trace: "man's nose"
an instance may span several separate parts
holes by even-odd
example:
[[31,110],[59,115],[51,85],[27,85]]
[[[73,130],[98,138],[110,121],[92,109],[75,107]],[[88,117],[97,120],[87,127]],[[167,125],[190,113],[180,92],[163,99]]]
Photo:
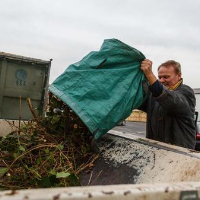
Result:
[[160,78],[159,81],[160,83],[164,83],[165,82],[164,78]]

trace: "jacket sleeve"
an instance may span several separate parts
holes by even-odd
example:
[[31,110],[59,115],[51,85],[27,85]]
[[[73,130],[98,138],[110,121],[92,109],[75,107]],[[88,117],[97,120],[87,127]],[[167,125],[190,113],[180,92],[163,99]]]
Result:
[[144,112],[147,112],[148,99],[146,99],[142,104],[141,106],[136,109],[140,110]]
[[184,86],[183,88],[172,91],[168,90],[164,85],[163,88],[162,93],[157,97],[155,99],[163,108],[170,112],[172,112],[175,114],[190,114],[194,113],[196,101],[195,98],[193,91],[191,88],[185,85]]

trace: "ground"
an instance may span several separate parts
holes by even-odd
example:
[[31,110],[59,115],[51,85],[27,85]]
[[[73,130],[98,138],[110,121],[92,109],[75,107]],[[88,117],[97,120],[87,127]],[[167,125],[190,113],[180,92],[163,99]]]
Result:
[[114,128],[113,129],[113,130],[118,131],[123,133],[127,133],[142,137],[145,137],[146,131],[146,123],[142,122],[132,122],[126,121],[126,125],[124,126],[117,126]]

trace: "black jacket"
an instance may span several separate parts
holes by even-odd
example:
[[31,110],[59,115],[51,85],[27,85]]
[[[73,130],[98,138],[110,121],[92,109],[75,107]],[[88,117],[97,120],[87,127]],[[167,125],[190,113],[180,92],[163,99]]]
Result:
[[171,91],[167,89],[167,88],[163,86],[162,94],[157,97],[153,97],[151,93],[149,97],[146,101],[141,108],[147,112],[147,132],[146,137],[152,139],[167,143],[173,144],[187,148],[194,149],[195,147],[196,134],[194,118],[195,109],[196,101],[193,90],[187,85],[181,84],[175,91]]

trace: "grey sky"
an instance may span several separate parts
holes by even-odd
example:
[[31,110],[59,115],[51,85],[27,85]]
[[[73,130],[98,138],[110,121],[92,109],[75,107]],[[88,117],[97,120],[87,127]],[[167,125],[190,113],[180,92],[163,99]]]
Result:
[[115,38],[120,40],[141,51],[145,56],[153,61],[153,68],[156,75],[157,75],[156,69],[159,64],[169,59],[174,59],[178,61],[182,64],[182,69],[184,82],[194,88],[200,88],[200,83],[199,78],[200,70],[199,66],[200,60],[200,42],[199,38],[200,32],[200,11],[200,0],[115,0],[58,0],[54,1],[50,0],[0,0],[1,11],[0,14],[0,51],[48,60],[53,57],[50,81],[52,82],[58,76],[71,64],[78,61],[91,51],[99,49],[104,39]]

